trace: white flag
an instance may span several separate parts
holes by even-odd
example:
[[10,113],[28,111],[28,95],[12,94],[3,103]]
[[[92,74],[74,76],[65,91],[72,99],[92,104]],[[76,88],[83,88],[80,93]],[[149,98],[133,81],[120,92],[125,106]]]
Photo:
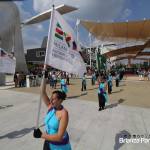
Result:
[[15,73],[16,61],[15,57],[14,57],[10,54],[9,54],[3,50],[1,48],[0,50],[0,73],[7,73],[14,74]]
[[77,18],[76,25],[77,27],[80,23],[80,20],[78,19]]
[[77,51],[81,48],[79,48],[79,44],[76,43],[76,40],[75,35],[73,30],[67,23],[59,13],[55,10],[54,9],[53,15],[53,19],[51,25],[51,35],[49,35],[48,45],[46,55],[45,62],[46,64],[58,69],[64,71],[82,76],[86,71],[86,67],[84,62],[79,52]]
[[91,34],[90,31],[88,36],[91,37]]

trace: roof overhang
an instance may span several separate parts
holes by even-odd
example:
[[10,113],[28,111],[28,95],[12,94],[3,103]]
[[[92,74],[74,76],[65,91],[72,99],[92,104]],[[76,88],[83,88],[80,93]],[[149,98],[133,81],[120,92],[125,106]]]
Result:
[[98,39],[103,41],[106,40],[110,41],[115,40],[117,40],[119,38],[120,40],[126,38],[128,40],[132,39],[136,39],[140,40],[142,39],[146,39],[146,40],[150,38],[150,29],[149,31],[150,24],[150,20],[149,20],[144,19],[144,20],[138,21],[114,22],[107,23],[97,22],[87,21],[81,20],[80,22],[88,31]]
[[141,45],[137,45],[128,47],[121,48],[114,50],[112,50],[103,54],[107,57],[108,57],[108,58],[117,56],[125,54],[123,55],[134,55],[134,57],[141,56],[139,55],[148,56],[150,55],[150,52],[142,52],[144,49],[150,47],[150,40],[147,41],[147,42]]
[[141,60],[150,61],[150,58],[145,58],[135,57],[130,56],[126,57],[119,57],[112,61],[118,61],[126,59]]
[[[51,8],[50,10],[48,10],[33,17],[27,20],[22,23],[24,25],[30,25],[34,24],[39,23],[46,20],[50,18],[52,10]],[[73,11],[77,10],[77,8],[63,4],[54,8],[61,14],[64,14],[69,13]]]

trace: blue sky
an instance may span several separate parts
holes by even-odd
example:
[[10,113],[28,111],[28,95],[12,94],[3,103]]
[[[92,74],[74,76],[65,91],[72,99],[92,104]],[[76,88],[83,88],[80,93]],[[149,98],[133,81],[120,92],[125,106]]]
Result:
[[[77,7],[80,9],[72,13],[65,15],[64,16],[68,23],[74,28],[75,28],[76,19],[78,18],[81,19],[92,20],[96,21],[99,20],[102,22],[115,21],[138,20],[142,20],[143,18],[150,19],[150,15],[149,11],[150,7],[150,0],[55,0],[55,5],[66,4]],[[30,26],[27,26],[22,29],[23,34],[24,48],[26,49],[31,48],[35,48],[40,47],[44,36],[48,35],[48,31],[49,21],[47,20],[48,21]],[[19,8],[21,15],[21,19],[22,21],[27,19],[44,11],[51,8],[52,0],[25,0],[21,2],[16,2]],[[87,31],[80,26],[79,30],[80,34],[80,39],[83,44],[88,45],[88,40],[89,42]]]

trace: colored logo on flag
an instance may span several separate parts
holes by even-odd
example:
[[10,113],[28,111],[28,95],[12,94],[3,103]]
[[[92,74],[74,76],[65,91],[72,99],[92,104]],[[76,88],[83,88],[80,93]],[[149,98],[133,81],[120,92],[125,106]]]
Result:
[[62,28],[58,22],[56,26],[55,37],[61,40],[63,40],[64,31],[63,33]]
[[70,47],[71,37],[70,35],[64,32],[65,40],[68,46],[69,47]]
[[64,32],[63,31],[61,26],[57,21],[55,33],[55,37],[63,41],[64,38],[66,42],[68,46],[68,47],[72,47],[73,50],[77,50],[77,45],[75,41],[71,41],[72,39],[70,35],[68,33]]

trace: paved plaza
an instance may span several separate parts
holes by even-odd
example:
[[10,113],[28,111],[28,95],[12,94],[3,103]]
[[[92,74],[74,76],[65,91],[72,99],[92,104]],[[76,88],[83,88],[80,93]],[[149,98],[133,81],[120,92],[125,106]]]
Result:
[[[113,92],[107,105],[105,110],[98,112],[97,90],[97,86],[92,87],[88,81],[88,89],[87,93],[80,93],[80,86],[79,81],[71,81],[70,91],[68,95],[68,99],[64,101],[64,106],[68,109],[69,113],[69,122],[68,131],[70,135],[70,139],[73,150],[150,150],[150,142],[148,143],[145,142],[136,144],[130,143],[119,143],[119,138],[123,138],[126,136],[140,135],[144,135],[144,137],[150,134],[150,97],[149,93],[150,89],[150,82],[138,81],[137,79],[127,78],[127,80],[122,81],[120,87],[116,88],[114,84]],[[36,120],[39,97],[39,87],[35,87],[31,88],[17,88],[5,89],[5,90],[1,88],[0,93],[0,150],[42,150],[43,140],[41,139],[34,139],[32,135]],[[43,129],[43,117],[47,111],[43,103],[42,105],[40,123],[42,131]]]

